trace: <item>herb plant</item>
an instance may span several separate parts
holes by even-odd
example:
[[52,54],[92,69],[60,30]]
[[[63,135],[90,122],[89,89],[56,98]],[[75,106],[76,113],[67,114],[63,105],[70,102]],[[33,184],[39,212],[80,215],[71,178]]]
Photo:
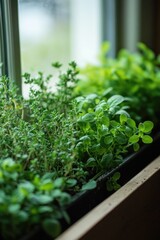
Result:
[[84,81],[80,81],[76,89],[76,94],[81,95],[85,95],[91,93],[98,93],[104,96],[107,92],[107,96],[111,96],[117,94],[131,98],[127,105],[130,107],[129,112],[134,119],[138,121],[146,120],[147,119],[158,123],[159,119],[159,110],[160,88],[160,57],[155,55],[152,50],[142,43],[138,44],[138,53],[131,53],[124,49],[120,50],[115,59],[110,58],[106,57],[109,50],[109,43],[103,43],[101,51],[99,57],[99,62],[97,65],[93,65],[89,64],[81,70],[81,77]]
[[[135,120],[131,118],[128,108],[131,100],[127,97],[118,94],[110,96],[110,92],[105,92],[105,97],[100,94],[92,94],[76,97],[74,93],[78,83],[78,73],[76,65],[73,61],[65,73],[60,73],[56,92],[51,91],[48,86],[52,76],[45,77],[43,73],[39,73],[38,77],[32,78],[30,74],[24,74],[25,83],[30,85],[30,90],[29,99],[25,99],[19,95],[14,83],[4,76],[1,77],[0,84],[0,157],[0,229],[1,238],[6,239],[17,239],[21,237],[34,229],[42,229],[48,234],[53,237],[57,236],[61,230],[60,221],[62,217],[69,223],[69,217],[65,210],[66,206],[71,202],[76,193],[96,187],[96,181],[99,175],[114,168],[122,162],[124,158],[129,152],[138,150],[141,143],[150,144],[152,140],[150,133],[153,127],[153,123],[148,120],[137,124]],[[61,64],[57,62],[52,65],[60,71]],[[114,188],[119,187],[115,183],[117,179],[116,175],[112,182]]]
[[126,105],[121,105],[126,99],[119,95],[115,95],[111,97],[106,101],[102,100],[95,94],[91,94],[86,97],[82,97],[78,98],[79,102],[79,115],[78,122],[80,130],[80,137],[77,146],[79,153],[82,154],[83,158],[86,157],[86,166],[88,167],[95,168],[97,173],[106,170],[112,169],[121,163],[125,154],[128,153],[128,149],[132,146],[135,151],[139,150],[140,144],[139,146],[140,138],[143,143],[152,143],[152,138],[148,135],[153,127],[153,123],[149,121],[145,121],[144,123],[141,123],[137,126],[135,122],[129,115],[126,111]]
[[70,200],[71,196],[64,191],[65,187],[71,183],[63,177],[53,180],[52,173],[41,176],[37,174],[23,172],[23,166],[19,162],[17,163],[11,159],[8,158],[0,162],[0,222],[1,236],[3,236],[3,239],[19,239],[19,237],[30,232],[38,227],[42,227],[48,234],[54,237],[59,234],[61,230],[61,226],[59,220],[60,218],[64,217],[68,219],[64,209],[64,207]]

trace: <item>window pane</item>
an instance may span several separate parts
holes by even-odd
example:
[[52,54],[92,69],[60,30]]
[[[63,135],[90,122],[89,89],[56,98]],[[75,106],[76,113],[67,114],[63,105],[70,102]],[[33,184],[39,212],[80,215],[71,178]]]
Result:
[[70,36],[69,27],[69,0],[48,0],[44,1],[26,0],[19,0],[19,15],[21,47],[22,69],[23,72],[27,71],[31,72],[44,71],[48,71],[50,67],[51,62],[56,61],[60,61],[64,63],[68,61],[70,51],[69,40]]
[[[35,74],[39,71],[49,74],[52,73],[51,63],[57,61],[61,62],[65,69],[69,61],[76,61],[78,65],[86,64],[86,62],[93,62],[96,58],[98,53],[101,40],[100,25],[101,20],[100,18],[101,4],[100,6],[101,1],[97,0],[44,0],[19,0],[19,20],[20,34],[21,50],[22,72],[27,72]],[[26,88],[23,83],[23,93]]]

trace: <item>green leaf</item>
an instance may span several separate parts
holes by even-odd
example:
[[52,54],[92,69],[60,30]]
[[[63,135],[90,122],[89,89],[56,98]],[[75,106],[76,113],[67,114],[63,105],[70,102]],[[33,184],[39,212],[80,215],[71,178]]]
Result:
[[18,172],[22,170],[22,165],[21,167],[20,163],[18,163],[14,162],[14,160],[10,158],[5,159],[2,163],[2,169],[3,169],[7,172],[14,173]]
[[89,144],[91,140],[89,136],[87,135],[83,136],[78,140],[81,141],[88,145]]
[[81,117],[81,121],[84,122],[93,122],[95,117],[95,114],[93,113],[89,113],[85,114],[85,115]]
[[135,152],[139,150],[140,146],[138,143],[134,143],[133,146],[133,148]]
[[101,135],[104,136],[108,134],[109,130],[109,129],[106,125],[102,124],[101,129]]
[[124,97],[120,95],[113,95],[115,96],[110,97],[107,102],[108,103],[110,107],[115,107],[124,101]]
[[48,182],[41,183],[40,188],[39,189],[43,191],[47,191],[52,190],[54,186],[50,179],[48,179]]
[[26,191],[28,192],[33,192],[35,188],[35,187],[31,182],[27,181],[26,182],[19,184],[19,188],[22,189],[28,190]]
[[49,213],[53,212],[53,208],[49,206],[41,206],[38,208],[38,212],[41,213]]
[[120,117],[120,123],[122,124],[126,122],[128,118],[125,114],[121,114]]
[[131,137],[133,133],[133,132],[132,128],[131,128],[127,126],[125,126],[125,133],[127,137]]
[[46,179],[51,179],[55,176],[55,172],[48,172],[44,174],[41,179],[45,180]]
[[52,66],[56,68],[60,68],[62,65],[62,64],[58,62],[54,62],[53,64],[52,62]]
[[119,126],[119,122],[118,122],[114,120],[112,120],[111,122],[110,120],[110,124],[113,128],[117,128],[115,127]]
[[130,117],[129,113],[125,110],[123,109],[121,109],[115,112],[117,113],[114,114],[119,115],[123,115],[121,114],[128,116],[126,117]]
[[103,116],[102,119],[103,124],[107,127],[109,127],[110,123],[110,121],[109,117],[105,116]]
[[109,179],[106,184],[107,190],[108,191],[110,192],[114,190],[114,188],[112,183]]
[[116,133],[115,139],[118,144],[122,145],[127,144],[128,140],[128,139],[124,133],[119,131],[119,132]]
[[149,121],[145,121],[143,124],[144,128],[143,132],[146,133],[150,132],[153,128],[154,126],[153,122]]
[[110,165],[113,159],[113,154],[111,153],[106,153],[108,154],[104,154],[102,158],[101,163],[104,168],[106,168],[110,167]]
[[62,177],[57,178],[54,182],[54,187],[57,188],[61,188],[64,184],[64,178]]
[[153,142],[153,141],[152,137],[147,135],[143,135],[142,140],[143,143],[148,144]]
[[109,191],[113,191],[114,190],[115,191],[119,189],[121,187],[119,183],[118,185],[117,181],[120,179],[120,175],[121,176],[119,172],[115,172],[113,176],[107,181],[107,190]]
[[45,219],[42,224],[42,225],[44,229],[49,235],[53,237],[57,237],[61,232],[61,226],[58,220],[57,220],[53,218],[54,219]]
[[137,143],[139,140],[139,136],[138,135],[134,135],[129,138],[129,142],[133,144],[133,143]]
[[130,118],[127,119],[127,125],[128,123],[129,127],[134,128],[136,128],[136,124],[134,120]]
[[77,184],[77,180],[75,179],[70,179],[72,178],[66,180],[68,181],[66,182],[68,187],[72,187],[76,185]]
[[95,167],[96,165],[96,160],[93,158],[89,158],[87,161],[86,166],[89,167]]
[[31,196],[31,200],[38,204],[47,204],[52,202],[53,201],[53,197],[48,195],[36,194],[32,195]]
[[51,192],[51,196],[54,198],[60,198],[62,193],[60,189],[55,189],[55,190]]
[[104,139],[104,143],[107,145],[111,144],[113,141],[113,136],[111,135],[107,135],[109,136],[105,136]]
[[96,188],[96,184],[97,185],[95,180],[90,180],[90,181],[83,185],[81,189],[81,191],[91,190],[92,189]]
[[112,178],[113,178],[114,182],[115,181],[119,180],[121,176],[120,172],[115,172]]
[[17,214],[18,213],[21,206],[19,205],[21,204],[11,204],[8,208],[9,213],[13,214]]
[[98,95],[93,93],[88,95],[87,94],[86,100],[93,101],[96,99],[98,99]]
[[139,123],[138,128],[140,131],[144,132],[144,130],[145,128],[143,123]]

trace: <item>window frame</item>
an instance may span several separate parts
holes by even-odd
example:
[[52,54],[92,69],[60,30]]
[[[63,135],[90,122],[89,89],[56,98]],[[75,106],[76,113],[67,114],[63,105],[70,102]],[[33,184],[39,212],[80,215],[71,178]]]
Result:
[[15,81],[18,86],[19,92],[22,93],[21,69],[20,50],[19,32],[18,17],[18,0],[0,0],[0,11],[1,15],[0,20],[0,35],[1,51],[2,71],[2,75],[6,75],[9,79]]

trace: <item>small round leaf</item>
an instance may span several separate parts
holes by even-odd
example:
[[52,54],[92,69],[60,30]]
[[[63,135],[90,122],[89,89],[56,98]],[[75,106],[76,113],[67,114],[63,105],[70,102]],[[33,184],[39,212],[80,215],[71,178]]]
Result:
[[144,127],[144,131],[142,132],[146,133],[149,132],[153,129],[154,125],[153,122],[149,121],[146,121],[143,123]]
[[44,229],[50,236],[54,237],[58,236],[61,232],[61,226],[59,222],[60,221],[58,221],[55,219],[45,219],[42,224],[42,225]]
[[144,135],[142,138],[142,142],[146,144],[152,143],[153,141],[152,137],[147,135]]
[[81,190],[83,191],[88,190],[94,189],[96,186],[96,181],[94,180],[90,180],[89,182],[83,185]]
[[138,143],[134,143],[133,146],[133,148],[135,152],[139,150],[140,146]]
[[139,136],[138,135],[134,135],[129,138],[129,142],[135,144],[133,143],[137,143],[139,140]]

